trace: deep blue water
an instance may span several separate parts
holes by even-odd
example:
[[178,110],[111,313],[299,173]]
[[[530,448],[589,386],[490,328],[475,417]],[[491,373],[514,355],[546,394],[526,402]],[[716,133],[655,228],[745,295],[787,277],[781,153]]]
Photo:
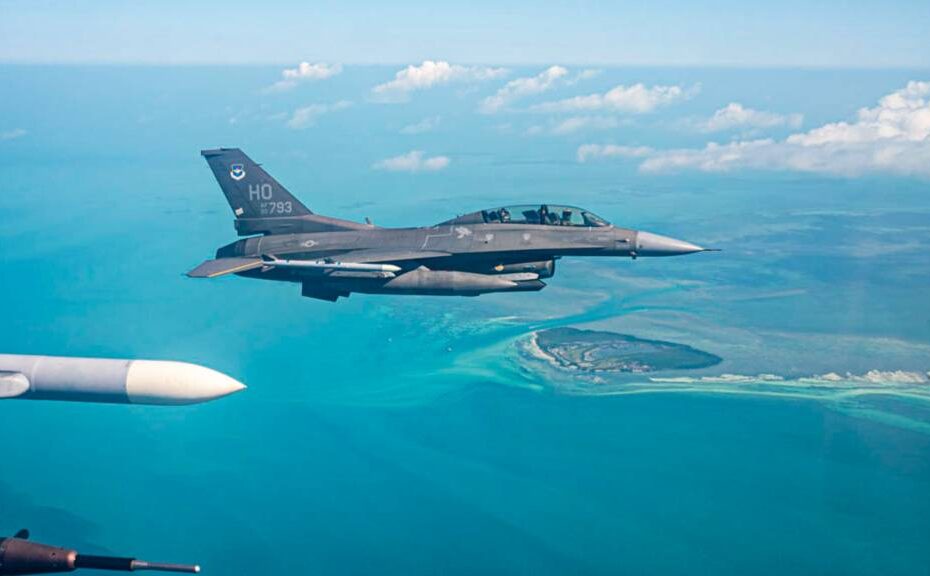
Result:
[[[848,179],[786,173],[642,174],[630,162],[576,163],[578,144],[606,141],[658,147],[701,146],[708,136],[681,129],[681,122],[738,100],[781,113],[804,112],[804,129],[845,118],[926,72],[614,69],[558,97],[604,90],[621,82],[700,84],[700,95],[675,107],[624,122],[611,132],[529,136],[532,114],[475,115],[476,101],[497,87],[435,89],[396,106],[368,102],[367,89],[392,77],[392,68],[349,68],[334,80],[275,95],[261,92],[280,72],[266,68],[4,67],[0,69],[0,133],[22,128],[23,136],[0,142],[0,350],[5,352],[179,359],[221,369],[250,385],[245,393],[197,407],[165,408],[0,402],[0,535],[27,525],[42,540],[158,559],[199,562],[212,574],[547,574],[584,573],[715,574],[930,574],[930,384],[862,384],[856,378],[872,370],[925,374],[930,368],[930,203],[925,180],[877,175]],[[486,205],[543,201],[586,206],[615,222],[723,248],[725,252],[670,259],[561,261],[549,288],[539,293],[454,299],[354,296],[337,304],[301,299],[297,288],[236,278],[200,282],[181,275],[235,237],[228,209],[198,150],[240,145],[316,212],[388,225],[431,224]],[[520,351],[531,330],[564,324],[591,327],[680,342],[720,355],[725,362],[670,387],[643,378],[602,383],[557,374]],[[438,173],[406,174],[372,170],[375,161],[417,149],[450,157],[450,167]],[[304,130],[289,130],[282,117],[301,105],[353,101]],[[441,115],[434,131],[401,135],[402,126]],[[815,378],[829,372],[852,376],[835,387]],[[728,383],[722,374],[748,375],[749,383]],[[782,381],[751,380],[770,373]]]

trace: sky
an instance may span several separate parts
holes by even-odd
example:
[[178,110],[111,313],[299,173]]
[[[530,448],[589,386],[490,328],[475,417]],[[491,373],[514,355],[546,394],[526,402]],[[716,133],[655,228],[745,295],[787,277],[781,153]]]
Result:
[[885,68],[930,66],[930,2],[909,0],[870,2],[851,0],[760,2],[740,0],[625,2],[514,2],[507,5],[484,0],[454,3],[432,2],[240,2],[120,1],[0,0],[0,63],[285,64],[296,60],[333,61],[348,64],[398,64],[437,59],[467,63],[708,66]]

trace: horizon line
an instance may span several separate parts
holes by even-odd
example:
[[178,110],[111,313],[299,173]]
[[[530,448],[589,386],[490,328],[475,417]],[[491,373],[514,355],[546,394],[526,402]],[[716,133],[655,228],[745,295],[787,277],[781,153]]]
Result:
[[[596,67],[608,69],[632,68],[702,69],[757,70],[792,70],[895,71],[930,70],[930,64],[856,65],[838,64],[823,64],[763,63],[759,64],[730,62],[707,63],[669,62],[566,62],[562,61],[532,62],[499,62],[451,60],[436,57],[433,61],[445,61],[457,64],[475,66],[535,67],[559,65],[569,67]],[[343,61],[332,59],[299,59],[287,61],[234,62],[218,61],[189,61],[167,62],[140,60],[76,60],[72,61],[0,59],[0,66],[19,66],[110,67],[186,68],[207,67],[292,67],[297,62],[307,61],[331,63],[337,63],[347,67],[404,67],[431,59],[427,58],[413,61],[381,62]]]

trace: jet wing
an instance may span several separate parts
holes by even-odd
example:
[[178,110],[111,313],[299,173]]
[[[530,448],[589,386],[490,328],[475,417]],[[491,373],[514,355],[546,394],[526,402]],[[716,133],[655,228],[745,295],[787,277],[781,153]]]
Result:
[[338,260],[346,262],[371,263],[384,263],[410,261],[425,260],[440,258],[451,256],[449,252],[435,251],[393,250],[367,249],[361,249],[338,255]]
[[28,378],[23,374],[18,372],[0,371],[0,399],[16,398],[25,394],[30,388],[30,384]]
[[187,276],[194,278],[212,278],[258,268],[264,265],[262,259],[258,258],[223,258],[208,260],[186,273]]

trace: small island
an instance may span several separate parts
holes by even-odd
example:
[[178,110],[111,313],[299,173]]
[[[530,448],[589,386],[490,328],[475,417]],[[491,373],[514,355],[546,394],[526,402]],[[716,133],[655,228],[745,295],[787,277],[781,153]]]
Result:
[[534,342],[540,353],[559,367],[588,372],[642,373],[660,371],[697,369],[710,367],[720,363],[722,358],[686,345],[663,341],[642,339],[634,336],[610,332],[563,327],[538,331],[534,335]]

